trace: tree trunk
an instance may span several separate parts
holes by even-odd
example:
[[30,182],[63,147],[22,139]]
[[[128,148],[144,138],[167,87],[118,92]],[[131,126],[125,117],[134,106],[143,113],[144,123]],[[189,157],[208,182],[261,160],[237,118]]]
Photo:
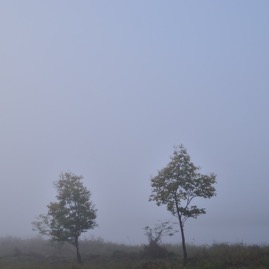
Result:
[[186,265],[187,261],[187,253],[185,241],[184,229],[183,225],[184,227],[182,220],[180,212],[178,205],[178,203],[177,198],[175,193],[175,199],[177,212],[180,228],[182,241],[183,257],[183,262],[184,266]]
[[179,214],[179,220],[181,235],[182,241],[183,257],[183,264],[186,265],[187,261],[187,253],[185,241],[184,229],[181,217]]
[[77,238],[76,236],[75,240],[75,244],[76,250],[77,260],[78,264],[82,264],[81,256],[79,250],[78,236]]

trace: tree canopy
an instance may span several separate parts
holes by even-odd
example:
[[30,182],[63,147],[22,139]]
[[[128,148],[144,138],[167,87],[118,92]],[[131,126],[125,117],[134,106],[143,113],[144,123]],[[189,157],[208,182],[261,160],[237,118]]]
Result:
[[57,190],[56,202],[51,202],[48,206],[48,211],[46,215],[40,215],[37,220],[33,222],[33,227],[44,235],[48,235],[52,240],[59,241],[65,241],[69,242],[75,246],[77,250],[77,259],[80,264],[81,262],[81,256],[80,258],[78,239],[82,233],[97,226],[96,221],[96,208],[90,200],[91,193],[82,183],[83,176],[78,176],[70,172],[60,174],[59,180],[54,183]]
[[196,218],[201,214],[205,214],[206,212],[205,208],[200,208],[196,205],[192,204],[194,197],[210,198],[217,194],[214,185],[216,182],[216,175],[212,173],[208,175],[200,174],[200,167],[196,166],[191,162],[190,157],[183,145],[180,146],[176,147],[170,161],[163,169],[158,172],[157,176],[152,177],[151,180],[152,192],[150,196],[150,201],[155,201],[158,206],[162,204],[167,205],[167,210],[171,212],[174,216],[178,218],[182,237],[183,252],[185,261],[187,259],[187,255],[185,243],[184,229],[183,228],[186,220],[191,217]]

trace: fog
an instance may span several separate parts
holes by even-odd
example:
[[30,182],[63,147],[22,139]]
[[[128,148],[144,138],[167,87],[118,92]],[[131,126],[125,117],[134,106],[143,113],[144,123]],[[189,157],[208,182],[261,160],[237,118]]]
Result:
[[[99,226],[81,237],[100,237],[107,241],[131,244],[140,244],[146,242],[143,228],[167,220],[176,221],[164,206],[158,207],[148,200],[151,192],[150,178],[168,163],[175,145],[184,144],[194,164],[200,166],[203,173],[217,173],[216,198],[195,201],[207,209],[207,214],[187,221],[185,226],[187,243],[208,244],[215,242],[243,242],[249,244],[269,244],[268,178],[269,142],[269,91],[269,54],[268,15],[269,1],[152,1],[96,1],[51,1],[17,1],[3,0],[0,4],[0,30],[1,34],[0,55],[0,168],[1,178],[0,201],[1,221],[0,236],[35,237],[31,223],[40,213],[46,213],[46,205],[55,199],[56,192],[53,185],[61,172],[69,171],[84,176],[84,183],[92,194],[91,198],[98,210],[96,219]],[[178,242],[181,236],[177,234],[172,238],[166,238],[166,242]]]

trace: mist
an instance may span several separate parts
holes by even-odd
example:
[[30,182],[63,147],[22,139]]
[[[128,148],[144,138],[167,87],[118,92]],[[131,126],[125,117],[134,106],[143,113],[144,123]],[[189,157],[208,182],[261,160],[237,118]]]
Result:
[[[268,13],[269,3],[265,1],[205,1],[199,2],[165,1],[35,1],[27,0],[22,1],[0,1],[0,14],[1,47],[0,52],[0,160],[1,182],[0,197],[1,223],[0,236],[14,236],[29,238],[36,236],[31,223],[39,214],[46,213],[46,205],[55,200],[56,191],[53,185],[61,172],[69,171],[84,176],[84,183],[92,194],[91,198],[97,209],[97,222],[99,227],[86,233],[82,237],[100,237],[107,241],[131,244],[140,244],[147,241],[143,228],[167,220],[176,221],[164,206],[159,207],[148,201],[151,192],[150,179],[169,162],[174,146],[181,144],[185,146],[194,164],[200,166],[203,173],[217,173],[216,197],[205,200],[197,200],[197,205],[206,208],[207,214],[187,221],[185,228],[187,243],[210,244],[214,242],[243,242],[249,244],[269,244],[268,186],[269,130],[268,120],[269,110],[268,76],[269,60]],[[164,239],[169,242],[179,242],[181,236],[177,233],[174,237]]]

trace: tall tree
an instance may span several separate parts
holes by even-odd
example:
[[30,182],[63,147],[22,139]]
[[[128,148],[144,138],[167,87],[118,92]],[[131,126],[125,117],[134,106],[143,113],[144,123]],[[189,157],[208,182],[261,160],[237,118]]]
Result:
[[41,234],[49,236],[52,240],[57,241],[68,242],[75,246],[76,250],[77,258],[78,263],[82,263],[79,247],[79,238],[82,233],[97,226],[95,219],[96,219],[96,210],[93,204],[90,200],[91,193],[82,183],[83,176],[78,176],[70,172],[60,174],[59,180],[54,183],[57,190],[57,194],[56,196],[57,202],[51,202],[48,206],[48,211],[46,215],[40,215],[33,223],[34,230],[38,230]]
[[212,173],[208,175],[199,174],[200,167],[196,166],[191,162],[190,157],[182,144],[181,146],[175,147],[173,155],[171,156],[171,160],[163,169],[158,172],[157,176],[151,178],[152,192],[149,201],[155,201],[158,206],[164,203],[167,207],[167,210],[171,212],[178,220],[181,234],[184,264],[187,262],[187,254],[184,231],[184,224],[188,218],[196,218],[201,214],[205,214],[206,212],[205,208],[199,208],[195,205],[192,205],[193,199],[197,197],[210,198],[216,194],[216,191],[213,185],[216,183],[216,175]]

